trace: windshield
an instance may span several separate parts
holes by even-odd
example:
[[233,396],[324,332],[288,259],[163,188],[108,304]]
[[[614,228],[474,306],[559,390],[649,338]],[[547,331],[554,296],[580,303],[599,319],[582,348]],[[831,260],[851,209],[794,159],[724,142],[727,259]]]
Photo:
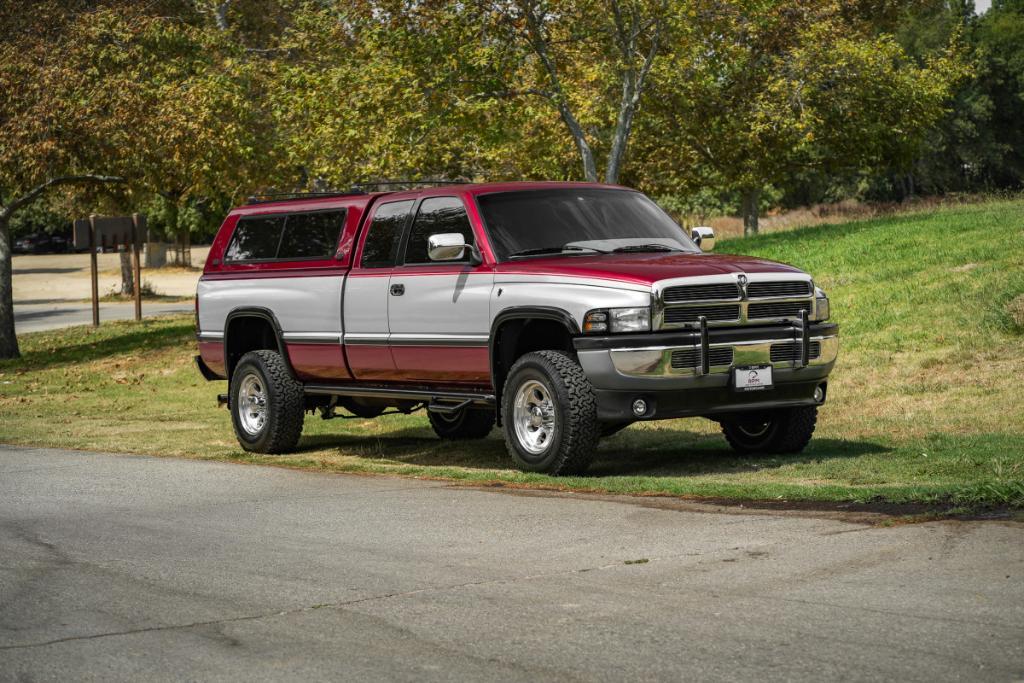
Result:
[[477,198],[492,245],[500,261],[529,256],[552,255],[583,255],[597,253],[679,251],[699,253],[699,249],[673,220],[651,200],[639,192],[623,190],[588,188],[560,188],[556,189],[505,192],[482,195]]

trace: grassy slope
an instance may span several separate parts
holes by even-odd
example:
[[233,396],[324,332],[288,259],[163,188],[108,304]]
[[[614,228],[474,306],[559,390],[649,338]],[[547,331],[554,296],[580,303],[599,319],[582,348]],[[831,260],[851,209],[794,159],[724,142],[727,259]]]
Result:
[[591,490],[759,499],[930,502],[1024,506],[1024,327],[1009,311],[1024,295],[1024,201],[992,203],[893,218],[811,228],[721,244],[720,250],[760,255],[793,263],[812,272],[832,297],[834,317],[842,326],[843,347],[814,442],[804,453],[791,457],[747,458],[733,456],[711,423],[695,419],[637,425],[604,442],[590,476],[559,480],[512,471],[498,432],[483,442],[453,445],[437,441],[422,414],[369,420],[307,420],[301,453],[285,458],[253,456],[241,452],[234,440],[227,411],[214,408],[214,397],[225,385],[203,383],[189,361],[194,349],[191,319],[177,318],[23,336],[24,360],[0,364],[0,441],[270,463],[336,471],[365,471]]

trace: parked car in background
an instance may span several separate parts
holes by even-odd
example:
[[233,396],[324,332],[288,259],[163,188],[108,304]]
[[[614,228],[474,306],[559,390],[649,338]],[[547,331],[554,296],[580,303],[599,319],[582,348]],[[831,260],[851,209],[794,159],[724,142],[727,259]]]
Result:
[[12,247],[13,253],[30,254],[61,253],[66,253],[72,250],[71,242],[69,238],[61,234],[55,233],[40,233],[31,234],[14,240]]
[[707,227],[688,235],[648,197],[627,188],[578,183],[497,183],[440,186],[408,191],[262,200],[231,210],[212,245],[197,293],[198,366],[206,379],[229,379],[227,401],[239,443],[248,451],[284,453],[298,443],[306,411],[330,418],[344,411],[363,418],[425,408],[435,432],[443,439],[482,439],[499,423],[512,458],[524,470],[570,475],[587,469],[599,439],[637,422],[700,415],[718,422],[732,448],[745,453],[790,453],[802,450],[812,436],[838,350],[838,326],[829,322],[829,301],[809,275],[794,267],[757,258],[710,254],[715,234]]

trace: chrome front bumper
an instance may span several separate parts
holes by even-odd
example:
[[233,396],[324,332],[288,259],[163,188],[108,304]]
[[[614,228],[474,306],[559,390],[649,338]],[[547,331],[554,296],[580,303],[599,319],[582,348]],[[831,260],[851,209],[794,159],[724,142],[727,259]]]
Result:
[[[700,352],[700,346],[672,346],[635,349],[609,349],[610,360],[616,372],[624,376],[637,377],[694,377],[704,374],[699,366],[673,367],[672,356],[676,351]],[[710,365],[708,374],[726,374],[732,366],[769,365],[779,369],[789,369],[801,367],[800,361],[795,360],[771,361],[771,346],[797,342],[775,339],[713,344],[709,344],[710,356],[714,358],[716,350],[733,349],[733,362],[725,365]],[[809,341],[820,344],[819,356],[808,359],[808,366],[832,365],[838,354],[838,336],[812,336]]]
[[[746,329],[736,327],[733,331],[713,330],[710,339],[694,332],[688,335],[674,335],[652,334],[630,340],[605,337],[598,343],[578,340],[576,349],[580,363],[596,389],[648,391],[697,389],[729,386],[731,368],[750,365],[771,365],[776,383],[803,382],[826,378],[834,365],[838,354],[838,327],[833,324],[812,325],[806,338],[799,334],[799,328],[784,326],[758,329],[764,334],[751,336]],[[816,356],[808,357],[805,365],[802,358],[772,361],[772,346],[795,345],[798,350],[805,341],[820,350]],[[718,365],[710,362],[705,369],[700,360],[692,364],[673,367],[673,353],[683,352],[702,360],[705,347],[710,359],[719,356],[716,351],[732,352],[731,363]]]

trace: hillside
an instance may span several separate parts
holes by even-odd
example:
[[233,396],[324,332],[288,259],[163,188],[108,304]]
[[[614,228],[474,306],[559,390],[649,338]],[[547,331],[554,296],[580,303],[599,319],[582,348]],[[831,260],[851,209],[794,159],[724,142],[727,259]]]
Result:
[[829,295],[842,338],[840,358],[812,446],[801,455],[771,458],[739,457],[730,452],[713,423],[695,419],[637,425],[602,443],[598,459],[587,478],[557,479],[513,472],[497,430],[484,442],[454,446],[436,440],[422,414],[367,421],[307,419],[302,454],[286,458],[249,456],[236,447],[227,411],[216,409],[214,397],[224,385],[204,383],[190,364],[195,345],[191,319],[182,318],[24,336],[25,359],[0,365],[0,441],[232,460],[341,471],[366,471],[583,490],[723,497],[734,499],[923,502],[948,506],[1024,505],[1024,201],[1002,201],[889,218],[811,228],[719,243],[719,251],[759,255],[788,262],[811,271]]

